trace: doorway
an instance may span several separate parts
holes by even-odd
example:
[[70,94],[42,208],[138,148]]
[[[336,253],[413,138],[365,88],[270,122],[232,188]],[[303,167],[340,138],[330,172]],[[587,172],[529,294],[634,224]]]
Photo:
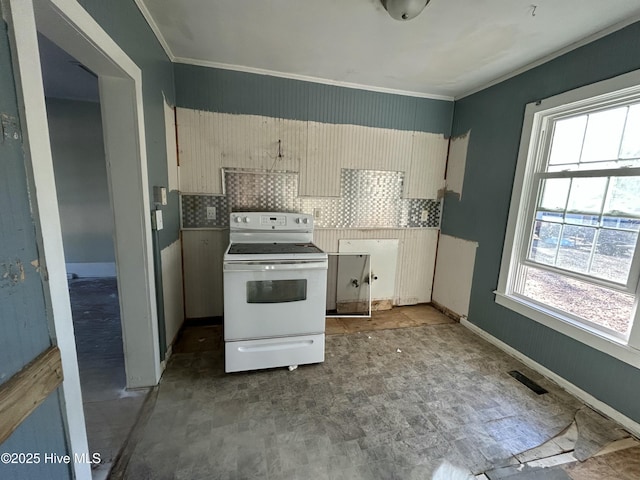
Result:
[[104,478],[118,455],[139,413],[148,388],[127,391],[122,332],[114,247],[114,218],[109,191],[105,155],[98,80],[95,74],[40,33],[38,37],[50,139],[68,282],[89,450],[102,456],[100,465],[93,465],[93,479]]
[[[38,30],[98,76],[109,190],[115,222],[115,259],[119,289],[127,388],[135,388],[156,385],[161,375],[155,295],[150,209],[143,116],[141,71],[106,33],[75,0],[6,0],[3,5],[12,47],[28,170],[28,178],[33,194],[32,199],[41,254],[40,263],[47,276],[45,293],[51,314],[53,335],[61,352],[64,375],[62,390],[71,453],[81,455],[89,453],[88,449],[73,328],[59,215],[37,41]],[[91,478],[90,466],[76,462],[73,466],[76,478],[85,479]]]

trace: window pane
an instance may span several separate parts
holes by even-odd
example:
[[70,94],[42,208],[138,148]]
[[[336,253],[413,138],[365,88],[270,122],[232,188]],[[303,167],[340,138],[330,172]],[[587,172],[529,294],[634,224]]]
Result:
[[604,328],[612,330],[623,335],[627,333],[631,322],[631,317],[633,310],[634,296],[606,288],[580,281],[564,275],[529,267],[523,267],[523,282],[518,287],[517,292],[538,302],[590,321]]
[[540,203],[540,209],[549,210],[563,211],[566,207],[571,180],[567,178],[565,179],[550,179],[544,180],[542,197]]
[[[598,169],[604,169],[631,168],[635,168],[640,167],[640,159],[636,159],[630,160],[601,161],[603,162],[592,162],[579,164],[577,168],[579,170],[586,171]],[[564,170],[569,170],[565,168]]]
[[573,171],[586,171],[602,169],[632,168],[636,168],[640,167],[640,158],[634,159],[614,160],[573,164],[549,165],[546,172]]
[[600,216],[598,215],[577,214],[573,213],[569,213],[564,216],[564,221],[569,224],[586,225],[591,225],[595,226],[599,225],[600,221]]
[[620,158],[636,158],[640,157],[640,103],[629,108],[620,154]]
[[611,228],[632,230],[636,231],[640,230],[640,220],[621,217],[613,217],[605,216],[602,220],[602,226]]
[[589,262],[591,255],[596,229],[589,227],[565,225],[561,237],[556,264],[558,267],[577,272],[586,273],[589,268]]
[[597,177],[595,178],[573,178],[567,207],[567,211],[571,212],[586,213],[591,213],[600,214],[605,192],[607,185],[607,177]]
[[580,162],[587,162],[617,159],[628,107],[625,106],[589,115],[581,158]]
[[536,219],[551,222],[557,222],[562,223],[564,216],[563,212],[555,212],[541,211],[537,211],[536,214]]
[[536,221],[534,225],[534,229],[530,252],[529,259],[536,262],[550,265],[554,265],[557,246],[561,232],[562,225],[540,221]]
[[612,177],[610,181],[610,185],[604,210],[607,215],[614,216],[623,216],[640,217],[640,177]]
[[596,244],[596,249],[590,273],[605,279],[617,282],[626,285],[638,236],[638,232],[632,232],[616,230],[606,230],[604,229],[599,232]]
[[554,165],[575,163],[579,162],[587,121],[587,115],[580,116],[557,121],[554,127],[554,133],[549,161],[549,165]]

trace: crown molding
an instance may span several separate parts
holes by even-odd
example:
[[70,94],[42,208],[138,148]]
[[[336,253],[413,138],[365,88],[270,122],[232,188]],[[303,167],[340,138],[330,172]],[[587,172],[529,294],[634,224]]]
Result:
[[144,0],[133,0],[149,25],[158,41],[169,58],[171,62],[175,62],[175,56],[172,51],[168,43],[162,34],[160,29],[144,2]]
[[183,64],[222,69],[269,76],[329,85],[376,92],[438,100],[453,101],[454,97],[450,96],[402,90],[341,81],[334,80],[311,76],[276,71],[258,68],[207,61],[183,57],[175,57],[174,62]]

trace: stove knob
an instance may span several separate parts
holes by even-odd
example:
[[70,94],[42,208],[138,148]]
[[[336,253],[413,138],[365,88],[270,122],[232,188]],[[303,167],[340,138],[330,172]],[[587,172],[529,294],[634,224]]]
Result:
[[245,223],[249,223],[250,222],[250,218],[245,216],[243,219],[244,224]]
[[302,219],[300,218],[296,218],[296,223],[300,224],[301,222],[302,224]]
[[234,216],[234,220],[236,223],[240,223],[241,221],[241,217],[237,216],[235,218]]
[[305,218],[302,220],[304,224],[308,224],[309,223],[309,219],[307,218]]

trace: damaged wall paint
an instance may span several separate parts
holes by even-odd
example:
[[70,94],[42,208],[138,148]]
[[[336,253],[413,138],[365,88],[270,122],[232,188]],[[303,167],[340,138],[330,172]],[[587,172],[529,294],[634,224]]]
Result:
[[180,192],[188,193],[223,194],[221,171],[223,167],[300,172],[299,193],[305,196],[340,196],[341,182],[341,168],[405,172],[403,197],[436,199],[437,191],[443,187],[448,141],[443,134],[344,124],[331,124],[254,115],[237,115],[177,108],[178,146],[180,153]]
[[23,264],[20,260],[16,260],[15,262],[11,263],[4,263],[0,264],[1,271],[0,272],[0,288],[8,286],[12,286],[25,281],[25,272]]
[[21,134],[20,130],[19,121],[17,117],[3,112],[0,115],[0,127],[1,129],[0,142],[9,141],[21,141]]
[[438,244],[433,291],[433,301],[443,307],[460,316],[466,317],[469,312],[469,306],[476,253],[478,243],[446,235],[440,235]]
[[463,134],[450,139],[450,143],[447,163],[446,178],[446,192],[458,194],[458,198],[461,199],[463,187],[468,146],[471,132],[469,131]]
[[[345,169],[402,172],[402,199],[435,199],[444,184],[448,139],[441,133],[346,124],[336,124],[258,115],[221,113],[178,108],[178,146],[180,153],[180,191],[184,193],[222,194],[224,189],[221,173],[224,167],[299,172],[297,193],[303,197],[339,197],[344,186]],[[186,317],[191,318],[222,315],[221,261],[211,259],[212,252],[224,251],[224,234],[185,231],[183,233]],[[402,279],[398,279],[393,298],[396,305],[430,302],[437,233],[435,229],[428,233],[405,232],[394,238],[407,239],[407,249],[402,249],[398,258],[398,270],[402,272]],[[350,238],[355,229],[335,224],[330,225],[339,229],[317,228],[315,235],[316,243],[330,253],[338,250],[338,238]],[[391,229],[377,226],[354,238],[387,239]],[[318,208],[319,224],[334,210],[327,206]],[[202,247],[202,236],[216,244],[211,251]],[[424,208],[417,216],[424,215],[429,219],[433,209]],[[379,194],[387,196],[383,182],[378,182]],[[423,227],[425,222],[415,222],[410,225]],[[403,251],[413,251],[413,255],[402,255]],[[336,239],[322,246],[326,239]],[[417,275],[415,266],[423,270]]]
[[[180,190],[184,193],[222,194],[221,167],[297,171],[300,176],[299,191],[302,196],[335,197],[341,193],[341,168],[405,172],[404,198],[435,199],[444,185],[444,172],[453,112],[453,102],[373,92],[255,74],[182,64],[175,64],[176,102],[178,109],[178,144],[180,151]],[[228,241],[228,231],[183,231],[186,317],[217,315],[221,311],[222,271],[221,258]],[[407,272],[407,277],[395,282],[398,305],[430,301],[437,230],[407,229],[394,238],[410,239],[403,251],[411,253],[405,257],[400,253],[398,271]],[[316,242],[327,251],[337,251],[339,238],[386,238],[393,229],[349,230],[317,229]]]

